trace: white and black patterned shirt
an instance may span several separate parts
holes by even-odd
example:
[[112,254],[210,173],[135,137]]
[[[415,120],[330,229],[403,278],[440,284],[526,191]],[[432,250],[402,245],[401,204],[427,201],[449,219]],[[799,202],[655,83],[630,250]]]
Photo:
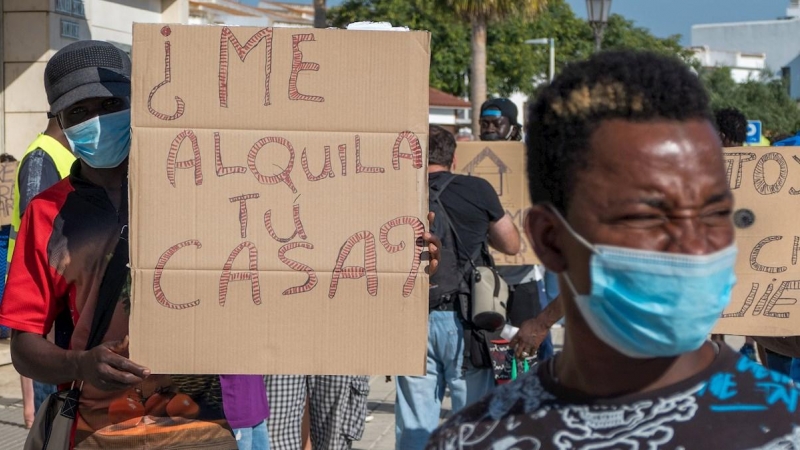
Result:
[[624,449],[628,450],[751,449],[800,450],[800,391],[789,378],[768,369],[723,345],[720,353],[707,369],[688,379],[663,389],[611,399],[594,399],[580,396],[558,384],[546,363],[513,382],[502,386],[478,403],[456,414],[433,434],[426,450],[455,450]]

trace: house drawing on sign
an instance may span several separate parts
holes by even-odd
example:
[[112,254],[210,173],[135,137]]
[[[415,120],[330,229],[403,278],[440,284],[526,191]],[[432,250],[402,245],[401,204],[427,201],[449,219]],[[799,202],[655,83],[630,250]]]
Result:
[[487,146],[460,171],[470,176],[477,176],[487,180],[493,186],[499,197],[502,197],[507,180],[506,174],[509,174],[513,171]]

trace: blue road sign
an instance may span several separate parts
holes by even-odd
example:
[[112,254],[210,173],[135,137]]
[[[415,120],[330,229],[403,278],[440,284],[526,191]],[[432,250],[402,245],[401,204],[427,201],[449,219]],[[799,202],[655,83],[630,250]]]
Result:
[[749,120],[747,126],[746,143],[751,144],[758,144],[761,140],[762,130],[762,126],[761,121],[757,120]]

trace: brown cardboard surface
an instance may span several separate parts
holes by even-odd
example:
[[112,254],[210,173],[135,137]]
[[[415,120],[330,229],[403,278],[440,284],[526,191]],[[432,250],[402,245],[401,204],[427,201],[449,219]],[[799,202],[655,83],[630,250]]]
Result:
[[513,256],[503,254],[492,249],[492,254],[497,265],[523,265],[540,264],[539,260],[523,231],[523,223],[525,214],[530,206],[526,170],[525,147],[522,142],[507,142],[458,142],[456,152],[456,164],[455,173],[465,175],[476,176],[486,179],[495,189],[503,207],[513,219],[522,236],[520,253]]
[[159,373],[341,374],[424,374],[427,339],[428,280],[416,241],[427,225],[427,145],[429,33],[391,32],[135,24],[134,29],[133,139],[130,163],[132,294],[131,359]]
[[16,161],[12,162],[0,163],[0,226],[10,225],[13,213],[15,176],[17,167],[19,163]]
[[716,333],[756,336],[785,336],[800,335],[800,306],[797,301],[800,296],[800,269],[798,257],[800,250],[800,231],[798,225],[800,194],[800,147],[744,147],[724,149],[729,182],[735,198],[734,220],[738,250],[737,267],[737,281],[730,304],[715,329]]

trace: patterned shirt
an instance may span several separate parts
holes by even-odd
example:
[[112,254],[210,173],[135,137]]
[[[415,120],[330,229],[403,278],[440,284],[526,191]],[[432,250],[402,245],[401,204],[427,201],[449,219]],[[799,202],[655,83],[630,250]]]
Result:
[[[80,175],[80,164],[77,160],[69,176],[33,199],[24,214],[0,310],[0,324],[20,331],[45,335],[49,332],[57,315],[66,308],[70,313],[74,327],[69,348],[83,350],[86,345],[103,275],[119,238],[122,227],[128,223],[126,202],[117,210],[102,187],[93,184]],[[151,375],[138,386],[123,392],[107,392],[85,383],[81,393],[74,448],[164,449],[187,448],[236,449],[236,443],[224,418],[218,376]],[[130,282],[116,305],[109,329],[102,341],[122,340],[127,334],[130,309]]]
[[682,449],[800,449],[800,413],[798,409],[798,399],[800,392],[789,378],[767,369],[723,345],[720,352],[708,368],[694,376],[668,387],[649,392],[608,399],[587,398],[563,387],[553,377],[551,365],[546,363],[513,382],[502,386],[478,403],[456,414],[435,432],[428,444],[427,450],[448,450],[489,449],[493,450],[524,449]]

